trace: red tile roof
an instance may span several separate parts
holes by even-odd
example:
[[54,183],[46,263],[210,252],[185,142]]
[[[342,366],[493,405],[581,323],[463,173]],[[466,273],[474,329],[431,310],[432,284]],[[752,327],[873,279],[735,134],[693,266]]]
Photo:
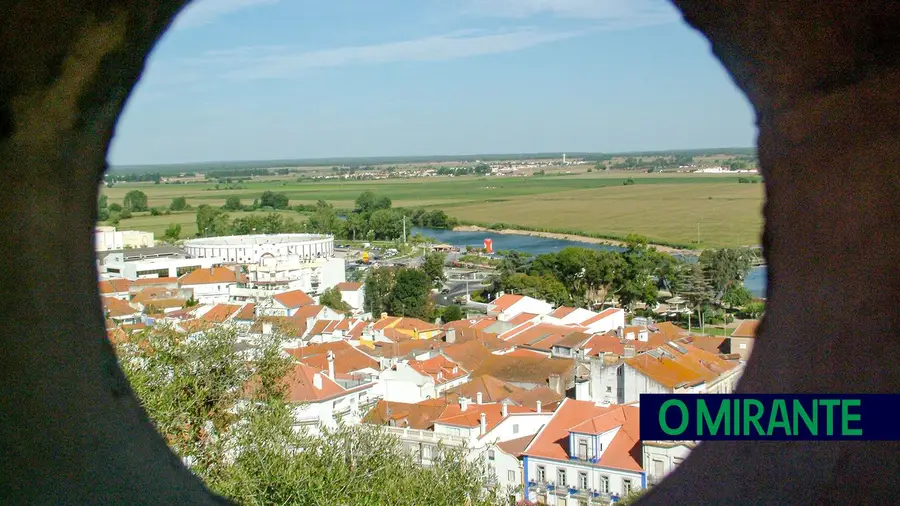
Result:
[[575,428],[620,428],[609,444],[603,451],[598,462],[590,465],[601,467],[639,472],[643,471],[639,425],[639,408],[625,405],[616,405],[608,407],[598,406],[591,402],[565,399],[546,426],[545,425],[522,454],[531,457],[541,457],[564,461],[569,460],[569,431]]
[[[478,427],[480,424],[481,413],[485,414],[486,428],[486,432],[491,430],[505,418],[502,414],[502,407],[501,403],[481,404],[470,403],[464,412],[459,404],[451,404],[445,411],[439,419],[435,420],[435,423],[471,428]],[[507,411],[508,415],[512,414],[529,413],[533,412],[531,409],[519,406],[507,405]]]
[[489,310],[497,311],[500,312],[505,311],[524,298],[522,295],[507,294],[500,297],[489,303]]
[[516,325],[524,323],[529,321],[533,319],[539,315],[536,314],[523,312],[510,319],[509,322]]
[[293,291],[284,292],[271,297],[276,301],[285,307],[292,309],[304,306],[315,304],[314,300],[301,290],[291,290]]
[[565,306],[561,306],[554,311],[549,315],[555,318],[561,319],[576,310],[576,308],[572,307]]
[[134,315],[135,314],[140,312],[132,307],[128,302],[112,297],[100,297],[105,311],[110,317],[118,317]]
[[674,357],[664,356],[657,358],[647,352],[634,357],[626,359],[625,363],[655,381],[669,388],[674,388],[680,385],[694,385],[715,380],[723,373],[736,367],[738,363],[734,361],[725,360],[714,354],[687,343],[679,344],[687,353],[682,353],[671,347],[664,345],[664,349]]
[[[309,402],[317,402],[345,394],[346,390],[329,378],[318,369],[302,363],[297,363],[284,379],[287,387],[286,400],[294,403]],[[316,388],[316,375],[320,380],[320,387]]]
[[214,323],[221,323],[227,320],[242,307],[238,305],[222,304],[217,304],[209,311],[203,315],[202,320]]
[[511,357],[530,358],[545,358],[549,357],[549,352],[542,352],[540,351],[521,348],[517,348],[509,353],[502,354],[505,356]]
[[429,376],[433,378],[436,385],[442,384],[459,378],[465,376],[468,372],[457,364],[443,356],[439,355],[424,361],[411,361],[408,365],[414,370],[423,375]]
[[531,442],[535,438],[535,434],[531,434],[522,437],[498,443],[496,445],[500,450],[509,455],[517,458],[521,456],[524,451]]
[[327,352],[331,351],[334,355],[334,362],[335,372],[339,374],[347,374],[364,369],[369,368],[376,370],[380,369],[379,362],[375,359],[357,348],[344,341],[338,341],[327,343],[317,344],[284,350],[302,362],[321,370],[328,370]]
[[467,370],[473,370],[479,366],[486,360],[492,356],[491,351],[485,345],[478,341],[473,340],[462,343],[449,345],[442,348],[442,353]]
[[178,279],[177,277],[160,277],[156,278],[143,278],[135,280],[132,284],[132,286],[149,286],[171,284],[177,283]]
[[575,364],[572,360],[554,358],[538,357],[530,358],[507,355],[495,355],[487,360],[478,368],[472,372],[474,376],[485,374],[491,375],[499,379],[515,383],[523,383],[546,384],[552,374],[558,375],[564,380],[572,377]]
[[244,304],[240,311],[233,318],[237,320],[252,321],[255,317],[255,303],[248,303]]
[[323,310],[325,306],[317,305],[307,305],[300,307],[297,311],[291,318],[298,319],[298,320],[302,319],[304,322],[304,326],[306,318],[314,318],[318,317]]
[[362,288],[362,283],[354,282],[343,282],[336,285],[339,291],[346,291],[350,292],[357,291]]
[[414,429],[432,429],[435,420],[441,417],[450,404],[446,400],[438,398],[426,400],[418,403],[389,402],[381,399],[376,405],[364,418],[364,422],[381,425],[388,424],[393,421],[396,426],[407,427]]
[[179,278],[179,284],[183,286],[188,285],[243,283],[247,281],[247,276],[224,267],[214,267],[212,268],[200,268],[184,275]]
[[736,337],[740,338],[742,337],[755,338],[758,330],[759,320],[745,320],[740,323],[736,329],[732,332],[731,337]]
[[100,294],[119,293],[127,293],[131,285],[131,281],[124,279],[118,278],[98,282],[98,286]]

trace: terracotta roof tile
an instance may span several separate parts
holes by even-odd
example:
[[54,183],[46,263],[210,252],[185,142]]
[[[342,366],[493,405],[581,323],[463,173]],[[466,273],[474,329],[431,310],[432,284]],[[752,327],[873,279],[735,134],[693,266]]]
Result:
[[317,344],[298,348],[286,349],[285,351],[304,363],[322,370],[328,370],[327,352],[331,351],[334,355],[334,361],[335,373],[346,374],[369,368],[376,370],[380,369],[379,362],[375,359],[357,348],[344,341],[336,341],[327,343]]
[[215,267],[211,268],[200,268],[184,275],[179,278],[179,284],[183,286],[188,285],[243,283],[247,282],[246,275],[239,273],[225,267]]
[[341,282],[336,285],[339,291],[345,291],[352,292],[357,291],[363,287],[362,283],[354,282]]
[[567,315],[573,312],[577,308],[565,306],[561,306],[554,311],[549,315],[555,318],[562,319]]
[[570,360],[540,357],[530,358],[507,355],[495,355],[487,360],[473,372],[473,376],[487,374],[502,380],[517,383],[527,383],[546,384],[551,374],[558,374],[562,378],[571,378],[574,368],[574,362]]
[[489,309],[491,310],[500,312],[505,311],[524,298],[522,295],[507,294],[500,297],[489,303]]
[[120,278],[112,279],[97,282],[100,294],[121,293],[127,293],[131,285],[131,281]]
[[456,363],[443,356],[439,355],[423,361],[412,361],[408,363],[411,368],[421,374],[432,377],[437,385],[442,384],[457,379],[466,375],[468,371],[461,367]]
[[510,324],[518,325],[530,321],[538,316],[537,314],[523,312],[508,320]]
[[457,402],[460,396],[475,400],[478,393],[482,394],[483,403],[495,403],[518,396],[523,395],[527,390],[504,381],[489,375],[482,375],[474,377],[464,384],[446,391],[445,395],[448,401]]
[[[500,403],[482,404],[469,403],[465,411],[457,404],[451,404],[445,411],[439,419],[435,420],[435,423],[471,428],[480,426],[481,413],[485,414],[486,431],[490,431],[505,418],[502,414],[502,407]],[[529,413],[534,412],[530,409],[519,406],[508,405],[507,410],[508,416],[512,414]]]
[[473,370],[482,364],[484,361],[493,356],[490,349],[480,342],[472,340],[467,342],[445,346],[441,351],[454,362],[458,364],[467,370]]
[[604,319],[624,311],[619,308],[609,308],[599,313],[595,316],[588,319],[582,322],[581,321],[581,325],[586,327],[590,325],[598,322]]
[[317,305],[306,305],[299,308],[292,318],[301,319],[305,320],[307,318],[314,318],[318,317],[323,310],[325,306]]
[[730,370],[737,366],[737,362],[723,359],[716,354],[710,353],[688,343],[684,343],[680,345],[687,353],[683,353],[667,345],[663,348],[671,355],[657,358],[649,353],[644,353],[634,357],[626,359],[625,363],[655,381],[667,387],[672,388],[682,384],[691,385],[713,381],[726,371]]
[[234,317],[235,320],[252,321],[255,317],[255,303],[248,303],[243,305],[241,309]]
[[[286,400],[293,403],[316,402],[339,396],[347,393],[345,389],[329,378],[318,369],[302,363],[297,363],[284,379],[287,387]],[[316,386],[316,375],[319,379],[319,387]]]
[[128,302],[112,297],[100,297],[105,311],[110,317],[120,317],[133,315],[140,312],[131,306]]
[[529,358],[547,358],[550,356],[549,352],[545,352],[534,350],[522,348],[517,348],[512,351],[508,353],[502,355],[510,357]]
[[433,428],[434,421],[441,417],[450,404],[446,400],[438,398],[426,400],[418,403],[411,403],[389,402],[381,399],[364,418],[364,422],[382,425],[390,424],[391,419],[397,426],[425,430]]
[[213,323],[221,323],[227,320],[242,307],[238,305],[224,304],[217,304],[209,311],[203,315],[202,320]]
[[500,450],[509,455],[517,458],[521,456],[524,451],[531,442],[535,438],[536,434],[531,434],[522,437],[498,443],[496,445]]
[[141,287],[159,285],[172,284],[177,283],[178,279],[177,277],[159,277],[157,278],[143,278],[133,281],[132,286],[135,287]]
[[744,337],[755,338],[757,334],[758,328],[760,321],[758,320],[745,320],[740,323],[736,329],[732,332],[731,337]]
[[575,427],[584,426],[587,421],[597,427],[619,428],[609,445],[604,449],[598,462],[593,466],[642,472],[642,461],[639,426],[639,407],[620,405],[605,407],[598,406],[591,402],[565,399],[547,424],[535,437],[522,454],[531,457],[543,457],[558,460],[569,460],[569,433]]
[[292,290],[275,295],[271,298],[285,307],[292,309],[315,304],[314,300],[301,290]]

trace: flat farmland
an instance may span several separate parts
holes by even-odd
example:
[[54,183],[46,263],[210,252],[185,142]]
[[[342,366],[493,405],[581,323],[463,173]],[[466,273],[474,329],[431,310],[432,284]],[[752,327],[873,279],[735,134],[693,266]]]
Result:
[[[150,207],[167,207],[173,198],[183,196],[194,207],[204,204],[221,207],[229,196],[238,196],[244,204],[250,204],[266,190],[287,194],[291,205],[312,204],[322,199],[340,208],[351,208],[358,195],[366,189],[391,198],[395,206],[441,209],[461,220],[488,225],[497,223],[623,237],[630,233],[637,233],[659,242],[691,244],[697,241],[697,225],[700,224],[700,247],[711,247],[758,244],[762,225],[763,184],[738,184],[738,175],[656,174],[613,172],[587,172],[581,174],[523,177],[443,177],[357,181],[301,181],[291,179],[244,182],[241,190],[215,190],[215,184],[172,184],[130,183],[101,189],[111,202],[121,203],[127,191],[138,189],[146,193]],[[153,231],[160,235],[170,223],[181,223],[185,234],[194,234],[194,212],[161,216],[138,216],[122,223],[122,227]],[[303,219],[300,214],[288,212],[296,220]],[[637,184],[622,185],[631,177]]]
[[499,223],[558,230],[562,229],[623,237],[631,233],[643,235],[652,241],[685,244],[696,243],[699,229],[701,248],[743,246],[760,244],[764,192],[762,184],[736,184],[732,182],[712,184],[667,184],[647,185],[639,183],[632,185],[559,192],[510,199],[500,202],[461,205],[448,209],[448,213],[460,219],[485,224]]

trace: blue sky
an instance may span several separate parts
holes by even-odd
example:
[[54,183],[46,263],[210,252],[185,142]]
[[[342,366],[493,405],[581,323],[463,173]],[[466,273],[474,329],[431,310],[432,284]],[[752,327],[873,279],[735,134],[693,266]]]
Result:
[[198,0],[184,10],[158,45],[119,123],[109,159],[113,165],[328,157],[553,152],[614,152],[663,149],[753,146],[756,133],[752,108],[711,53],[707,41],[682,21],[679,13],[663,0]]

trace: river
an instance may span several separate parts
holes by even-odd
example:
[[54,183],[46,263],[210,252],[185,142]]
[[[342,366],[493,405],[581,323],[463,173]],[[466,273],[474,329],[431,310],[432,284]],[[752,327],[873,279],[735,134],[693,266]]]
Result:
[[[493,251],[515,250],[535,255],[540,254],[557,252],[565,248],[574,246],[600,250],[624,251],[622,247],[524,235],[501,234],[479,231],[457,231],[416,227],[412,227],[411,233],[434,238],[443,243],[458,247],[471,246],[483,246],[484,239],[488,238],[492,239]],[[745,280],[744,285],[755,297],[765,297],[766,285],[766,270],[763,266],[753,268]]]

